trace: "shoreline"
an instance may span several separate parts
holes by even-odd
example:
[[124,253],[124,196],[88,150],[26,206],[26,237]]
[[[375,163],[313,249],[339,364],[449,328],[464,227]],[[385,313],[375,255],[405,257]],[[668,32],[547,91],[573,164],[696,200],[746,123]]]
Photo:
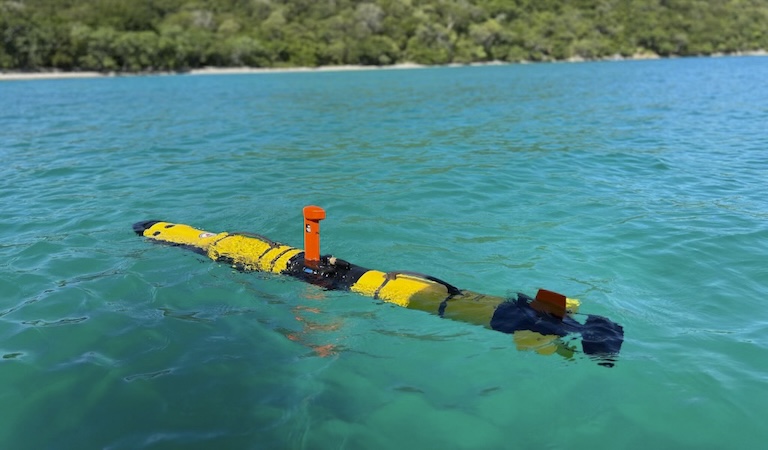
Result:
[[[207,67],[182,71],[132,72],[63,71],[59,70],[53,70],[34,72],[12,71],[0,72],[0,81],[15,81],[38,80],[100,78],[146,76],[171,76],[176,75],[193,76],[250,74],[285,73],[302,73],[348,71],[397,70],[405,70],[434,67],[441,67],[407,63],[385,66],[345,65],[332,66],[269,68],[243,67]],[[504,63],[490,63],[494,64],[506,64]]]
[[[385,66],[347,65],[308,67],[264,68],[242,67],[207,67],[185,71],[171,72],[166,71],[152,72],[123,72],[69,71],[55,70],[34,72],[14,71],[0,71],[0,81],[21,81],[67,79],[105,78],[116,77],[149,76],[185,75],[194,76],[242,74],[296,73],[387,70],[406,70],[443,67],[471,67],[547,63],[572,63],[593,62],[636,61],[654,59],[664,59],[685,58],[680,56],[662,57],[654,53],[643,53],[626,57],[619,55],[595,59],[587,59],[576,57],[565,60],[539,61],[525,61],[511,62],[497,61],[462,64],[457,63],[442,65],[425,65],[413,63],[403,63]],[[735,57],[768,56],[768,50],[693,56],[689,57],[706,57],[710,58]]]

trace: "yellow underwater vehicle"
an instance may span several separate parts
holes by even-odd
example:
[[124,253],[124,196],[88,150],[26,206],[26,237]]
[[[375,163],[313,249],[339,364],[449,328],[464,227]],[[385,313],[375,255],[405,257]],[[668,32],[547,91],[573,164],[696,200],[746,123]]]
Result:
[[[133,230],[139,235],[159,243],[180,246],[204,255],[215,261],[229,264],[239,270],[269,272],[291,276],[329,290],[347,290],[404,307],[435,313],[441,317],[478,325],[513,335],[518,348],[531,349],[543,354],[557,353],[569,358],[579,351],[574,342],[580,338],[583,353],[597,360],[600,365],[613,367],[623,341],[623,327],[604,317],[578,313],[579,302],[554,292],[542,289],[532,298],[524,294],[509,299],[460,289],[440,279],[416,272],[371,270],[329,255],[321,256],[319,248],[319,222],[326,217],[323,208],[308,205],[304,210],[305,250],[278,243],[258,234],[240,232],[232,233],[225,232],[213,233],[182,224],[153,220],[139,222],[133,225]],[[583,323],[576,320],[575,316],[585,316]]]

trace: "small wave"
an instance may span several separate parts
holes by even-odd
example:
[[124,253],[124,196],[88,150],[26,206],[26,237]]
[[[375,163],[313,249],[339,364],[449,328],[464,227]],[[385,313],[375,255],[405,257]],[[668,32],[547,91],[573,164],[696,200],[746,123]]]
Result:
[[49,321],[38,319],[39,320],[25,321],[21,322],[22,324],[40,327],[57,326],[75,324],[82,322],[88,319],[86,315],[85,317],[73,318],[64,318],[54,321]]
[[11,352],[13,353],[9,353],[3,354],[2,359],[4,360],[8,360],[17,359],[25,354],[21,352]]
[[129,382],[133,381],[137,379],[149,380],[160,376],[167,375],[173,372],[173,369],[165,369],[157,371],[146,373],[142,373],[131,375],[124,377],[125,381]]

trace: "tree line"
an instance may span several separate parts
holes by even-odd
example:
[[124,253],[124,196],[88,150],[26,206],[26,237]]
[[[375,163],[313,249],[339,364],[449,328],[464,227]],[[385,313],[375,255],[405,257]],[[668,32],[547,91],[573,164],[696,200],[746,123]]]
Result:
[[639,55],[682,56],[768,50],[768,2],[761,0],[314,0],[0,0],[0,70],[91,70],[109,72],[180,71],[208,66],[227,67],[313,67],[323,65],[387,65],[406,62],[431,64],[565,60],[573,58],[592,59]]

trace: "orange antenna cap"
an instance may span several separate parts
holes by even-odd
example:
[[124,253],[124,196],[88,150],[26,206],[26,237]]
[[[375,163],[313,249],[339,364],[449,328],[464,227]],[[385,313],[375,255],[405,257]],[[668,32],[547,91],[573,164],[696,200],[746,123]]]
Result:
[[305,264],[310,262],[317,263],[320,259],[320,221],[326,219],[326,212],[320,207],[311,205],[303,207],[304,223],[304,238]]

